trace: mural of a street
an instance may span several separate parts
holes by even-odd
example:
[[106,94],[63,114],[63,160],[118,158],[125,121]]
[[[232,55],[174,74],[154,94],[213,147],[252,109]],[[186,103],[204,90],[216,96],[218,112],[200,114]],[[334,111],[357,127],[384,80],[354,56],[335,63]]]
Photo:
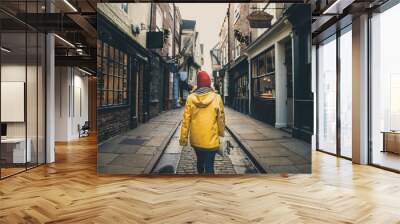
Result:
[[97,82],[98,172],[108,174],[197,175],[195,150],[190,145],[180,146],[179,140],[184,108],[189,95],[198,88],[197,77],[199,71],[206,71],[209,75],[212,90],[221,96],[225,109],[225,136],[219,140],[224,143],[223,153],[216,153],[214,168],[216,175],[283,173],[311,173],[311,138],[313,131],[313,98],[311,78],[310,44],[311,14],[308,4],[278,3],[220,3],[216,4],[196,3],[98,3]]

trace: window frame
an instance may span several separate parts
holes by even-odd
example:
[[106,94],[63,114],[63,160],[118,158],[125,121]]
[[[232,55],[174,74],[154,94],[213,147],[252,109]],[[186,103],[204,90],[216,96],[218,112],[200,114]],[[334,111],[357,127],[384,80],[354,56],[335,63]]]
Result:
[[101,59],[101,64],[98,63],[97,72],[98,79],[97,88],[97,101],[98,108],[104,108],[125,106],[129,105],[128,93],[129,89],[128,82],[128,60],[129,55],[125,52],[109,44],[109,43],[99,40],[98,46],[103,50],[96,52],[102,52],[96,56]]
[[[268,48],[257,55],[251,59],[251,70],[252,92],[252,96],[254,97],[273,100],[276,98],[275,70],[275,46],[273,45]],[[265,79],[269,79],[271,87],[266,91],[261,91],[260,86],[261,88],[261,81],[265,81]],[[271,57],[271,62],[268,67],[268,55],[272,56]],[[264,63],[264,66],[259,64]],[[270,93],[267,94],[268,90]]]

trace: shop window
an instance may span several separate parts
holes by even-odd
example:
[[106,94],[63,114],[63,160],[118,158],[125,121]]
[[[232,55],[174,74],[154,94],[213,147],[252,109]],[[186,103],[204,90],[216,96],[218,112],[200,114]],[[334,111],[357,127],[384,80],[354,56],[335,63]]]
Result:
[[101,107],[109,106],[128,105],[128,93],[127,82],[128,76],[127,72],[128,60],[128,55],[124,52],[105,43],[100,42],[98,45],[98,49],[104,49],[97,52],[102,52],[102,55],[98,55],[98,58],[102,58],[100,59],[101,65],[98,64],[98,105]]
[[248,93],[247,89],[248,85],[248,76],[246,75],[242,75],[236,80],[235,91],[235,96],[239,98],[244,98],[248,97]]
[[256,57],[252,61],[252,68],[253,88],[253,92],[254,96],[258,97],[267,98],[275,98],[275,55],[273,47],[262,53]]

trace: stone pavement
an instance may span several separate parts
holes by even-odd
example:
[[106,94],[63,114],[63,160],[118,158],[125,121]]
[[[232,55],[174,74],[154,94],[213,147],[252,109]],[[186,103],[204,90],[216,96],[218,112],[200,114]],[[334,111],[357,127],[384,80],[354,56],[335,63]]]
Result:
[[232,132],[247,149],[263,168],[268,173],[311,173],[311,145],[301,140],[292,138],[290,134],[275,128],[269,125],[254,119],[248,116],[226,107],[226,121],[228,129]]
[[180,122],[183,110],[181,109],[178,109],[160,113],[157,117],[151,119],[146,123],[140,125],[136,128],[127,132],[112,138],[98,146],[98,157],[97,161],[99,173],[110,174],[140,174],[149,173],[150,169],[158,158],[166,143],[166,140],[169,139],[175,129]]
[[[189,146],[183,147],[179,145],[179,139],[180,129],[179,127],[171,140],[153,173],[170,174],[197,174],[196,165],[196,156],[193,149]],[[214,166],[216,174],[234,174],[255,173],[259,172],[257,170],[250,160],[241,149],[238,145],[236,141],[230,136],[229,132],[225,131],[225,142],[226,140],[230,141],[233,147],[231,150],[229,156],[228,154],[223,157],[217,154],[215,160]]]

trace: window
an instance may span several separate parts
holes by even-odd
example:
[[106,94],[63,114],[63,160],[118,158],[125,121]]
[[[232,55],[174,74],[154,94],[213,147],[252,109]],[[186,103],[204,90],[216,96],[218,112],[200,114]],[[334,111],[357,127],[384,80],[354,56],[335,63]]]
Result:
[[126,13],[128,13],[128,3],[121,3],[121,9]]
[[248,93],[247,89],[248,85],[248,76],[246,75],[242,75],[236,80],[235,91],[235,97],[242,98],[246,98],[248,97]]
[[252,60],[252,68],[253,90],[253,95],[257,97],[268,98],[275,98],[275,59],[274,46],[266,51],[260,54],[253,59]]
[[337,55],[336,48],[336,37],[335,35],[323,43],[321,43],[318,49],[318,89],[318,149],[328,152],[336,154],[337,148],[337,130],[336,99],[337,92],[336,89],[337,84],[336,55]]
[[352,37],[351,26],[348,27],[350,28],[345,34],[342,30],[339,41],[340,51],[340,88],[340,128],[340,155],[350,158],[352,157]]
[[235,39],[235,52],[234,56],[235,54],[235,59],[239,57],[241,52],[240,53],[241,48],[240,43],[239,41]]
[[98,74],[98,88],[97,101],[99,107],[111,106],[120,105],[128,105],[128,93],[127,82],[128,76],[127,71],[128,59],[128,55],[122,51],[107,44],[100,41],[98,43],[98,52],[102,52],[98,56]]
[[371,87],[370,100],[370,118],[371,122],[370,126],[371,140],[371,159],[373,164],[389,168],[396,170],[400,170],[400,158],[398,151],[400,148],[400,102],[399,98],[400,92],[400,64],[398,58],[398,53],[400,49],[398,42],[400,35],[399,30],[393,27],[398,27],[398,21],[400,21],[400,3],[380,13],[374,13],[371,19],[371,76],[370,83]]
[[240,8],[241,4],[239,3],[233,3],[234,5],[234,23],[238,22],[237,21],[240,17]]

